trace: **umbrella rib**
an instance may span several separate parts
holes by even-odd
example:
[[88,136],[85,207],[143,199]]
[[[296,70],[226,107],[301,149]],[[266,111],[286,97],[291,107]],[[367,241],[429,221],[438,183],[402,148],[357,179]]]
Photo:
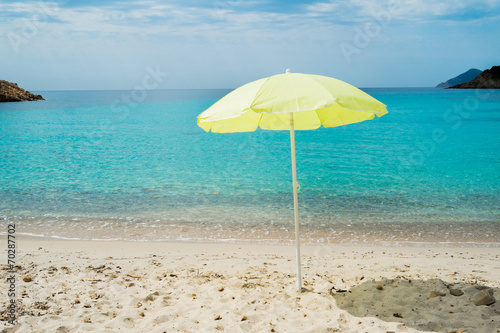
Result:
[[335,116],[339,119],[341,125],[344,125],[345,123],[345,121],[344,120],[338,112],[335,112]]
[[[293,96],[295,96],[296,105],[299,110],[300,110],[300,107],[297,95],[296,90],[293,84],[293,80],[291,83],[290,81],[290,86],[293,91]],[[285,77],[288,78],[286,75],[285,73]],[[289,81],[291,80],[286,80]]]
[[248,108],[248,109],[253,111],[256,112],[252,107],[257,97],[261,92],[265,84],[269,81],[271,77],[268,77],[262,84],[254,96],[255,96],[251,102]]
[[[343,106],[342,103],[338,102],[337,98],[333,95],[332,95],[330,91],[324,87],[321,83],[318,82],[314,76],[309,76],[309,77],[312,81],[316,83],[316,85],[320,87],[322,90],[327,92],[334,100],[334,102],[330,105],[323,108],[326,108],[332,106],[337,102],[342,108],[354,111],[364,112],[373,113],[377,113],[382,111],[374,111],[355,109]],[[386,109],[387,105],[382,103]],[[387,112],[387,110],[384,111]],[[320,109],[315,109],[318,110]]]
[[329,106],[331,106],[337,102],[337,98],[327,89],[319,82],[316,80],[314,76],[308,76],[309,79],[314,82],[316,86],[317,86],[324,91],[332,98],[333,98],[334,102]]
[[257,123],[257,127],[262,129],[260,125],[263,115],[263,113],[261,113],[259,119]]
[[[276,109],[275,108],[275,106],[278,100],[278,98],[276,98],[273,102],[272,110]],[[283,91],[283,85],[280,85],[280,89],[277,96],[279,97],[279,94],[280,96],[282,89]],[[270,111],[273,113],[276,113],[272,111]]]
[[199,116],[198,115],[198,120],[201,122],[212,122],[216,121],[225,120],[229,119],[238,118],[245,114],[246,113],[251,110],[251,111],[256,112],[249,108],[246,109],[244,109],[242,113],[237,115],[235,115],[228,117],[220,118],[213,120],[212,120],[209,118],[199,118]]

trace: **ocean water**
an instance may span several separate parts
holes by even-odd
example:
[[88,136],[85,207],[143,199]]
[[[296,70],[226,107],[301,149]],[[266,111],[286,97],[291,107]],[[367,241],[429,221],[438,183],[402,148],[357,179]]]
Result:
[[[294,237],[289,131],[259,131],[248,133],[220,134],[206,133],[196,125],[196,117],[230,90],[154,90],[141,92],[133,91],[40,91],[47,101],[0,104],[0,215],[5,235],[8,222],[16,222],[18,236],[50,238],[155,241],[172,240],[289,243]],[[296,132],[298,180],[301,185],[299,199],[303,243],[466,244],[500,246],[500,90],[449,90],[429,88],[363,89],[387,105],[390,113],[374,120],[340,127]]]

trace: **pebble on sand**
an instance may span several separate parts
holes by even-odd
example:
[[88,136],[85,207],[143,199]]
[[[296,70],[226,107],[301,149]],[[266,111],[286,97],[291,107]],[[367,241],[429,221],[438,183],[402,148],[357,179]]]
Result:
[[429,298],[434,298],[438,296],[446,296],[446,293],[438,291],[431,291],[429,294]]
[[450,294],[454,296],[461,296],[465,293],[461,290],[456,288],[452,288],[451,290],[450,288]]
[[472,298],[473,303],[477,306],[494,304],[496,301],[493,294],[493,290],[491,289],[484,289],[475,294]]

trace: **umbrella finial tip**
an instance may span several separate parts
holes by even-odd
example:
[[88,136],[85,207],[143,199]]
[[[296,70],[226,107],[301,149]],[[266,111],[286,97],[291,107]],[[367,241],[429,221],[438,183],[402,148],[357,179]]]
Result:
[[289,74],[287,73],[291,73],[291,71],[288,67],[288,69],[286,69],[286,73]]

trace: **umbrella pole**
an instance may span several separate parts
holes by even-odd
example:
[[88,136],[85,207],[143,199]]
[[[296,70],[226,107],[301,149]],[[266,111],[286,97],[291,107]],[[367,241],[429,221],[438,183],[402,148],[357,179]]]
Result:
[[294,210],[295,232],[296,249],[297,265],[297,275],[298,291],[301,292],[302,288],[301,263],[300,247],[299,228],[299,222],[298,199],[298,187],[299,185],[297,181],[296,163],[295,146],[294,121],[293,111],[290,114],[290,132],[291,150],[292,168],[293,188]]

